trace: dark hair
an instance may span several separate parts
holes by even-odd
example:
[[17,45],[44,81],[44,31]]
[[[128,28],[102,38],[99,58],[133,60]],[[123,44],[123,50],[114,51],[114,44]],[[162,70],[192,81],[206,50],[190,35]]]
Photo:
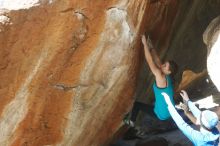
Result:
[[178,66],[174,61],[170,60],[168,61],[170,65],[171,76],[174,77],[176,74],[178,70]]

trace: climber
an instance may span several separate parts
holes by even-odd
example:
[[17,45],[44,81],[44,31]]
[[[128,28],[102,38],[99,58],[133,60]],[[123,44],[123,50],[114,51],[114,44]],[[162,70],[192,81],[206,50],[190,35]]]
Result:
[[[209,110],[200,111],[189,99],[188,95],[187,94],[183,89],[180,94],[192,113],[192,115],[188,113],[190,112],[189,111],[185,111],[186,115],[191,119],[193,120],[191,121],[197,125],[200,125],[200,131],[195,130],[183,120],[174,107],[170,97],[167,93],[163,92],[162,94],[168,106],[168,109],[173,119],[178,127],[183,133],[185,136],[189,138],[192,143],[196,146],[218,146],[219,140],[219,132],[217,128],[216,127],[218,123],[218,117],[216,113]],[[193,114],[194,117],[192,117]]]
[[155,102],[154,106],[147,105],[143,103],[137,102],[134,103],[133,108],[131,113],[131,117],[129,120],[127,117],[124,119],[124,123],[134,128],[134,124],[138,113],[140,109],[141,110],[148,113],[149,114],[155,116],[160,120],[167,120],[171,119],[170,116],[167,106],[163,97],[160,93],[165,92],[171,97],[171,101],[173,105],[174,104],[174,100],[173,98],[174,92],[173,90],[172,79],[171,79],[175,74],[177,70],[177,65],[172,61],[166,61],[163,65],[161,62],[156,52],[153,48],[150,39],[146,40],[146,38],[144,34],[142,37],[142,43],[144,47],[145,57],[150,69],[155,77],[155,81],[153,85],[153,89],[155,97]]

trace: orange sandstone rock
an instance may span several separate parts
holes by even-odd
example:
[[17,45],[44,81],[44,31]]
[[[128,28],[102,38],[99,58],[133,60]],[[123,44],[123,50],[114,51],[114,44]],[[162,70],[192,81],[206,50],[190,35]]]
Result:
[[169,39],[167,36],[170,32],[176,12],[178,4],[176,0],[161,0],[157,1],[133,0],[109,0],[105,1],[101,0],[90,1],[84,0],[79,1],[75,0],[61,0],[57,1],[53,0],[44,1],[32,0],[27,0],[23,1],[14,1],[18,7],[12,7],[12,1],[4,1],[0,7],[5,9],[1,9],[0,14],[0,116],[0,146],[69,146],[94,146],[107,145],[122,123],[122,118],[132,105],[134,91],[138,69],[141,59],[143,62],[143,51],[140,47],[140,35],[146,30],[152,32],[152,36],[154,40],[158,40],[162,46],[162,50],[166,49]]
[[139,34],[147,1],[137,0],[128,1],[124,0],[116,1],[106,1],[100,0],[92,1],[62,0],[49,3],[43,3],[35,4],[31,7],[23,9],[2,10],[0,20],[0,76],[1,80],[0,87],[0,111],[1,115],[0,126],[0,145],[9,146],[38,146],[49,145],[72,146],[99,146],[106,143],[110,139],[120,126],[123,115],[131,105],[136,76],[138,61],[139,63],[139,51],[137,43],[139,40]]

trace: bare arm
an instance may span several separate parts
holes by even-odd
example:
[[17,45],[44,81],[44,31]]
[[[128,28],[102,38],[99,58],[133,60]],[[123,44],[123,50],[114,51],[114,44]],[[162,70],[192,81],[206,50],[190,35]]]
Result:
[[148,44],[147,43],[146,38],[143,34],[142,38],[142,42],[144,46],[145,58],[152,72],[155,76],[162,75],[162,72],[161,71],[155,63],[154,64],[153,58],[151,54],[149,49],[150,49]]
[[162,64],[160,59],[156,51],[154,50],[156,49],[151,49],[151,52],[153,59],[157,66],[161,66]]
[[153,46],[152,42],[149,36],[148,35],[147,41],[148,47],[151,53],[153,60],[158,67],[160,67],[162,64],[160,59],[156,51]]
[[163,73],[159,67],[157,66],[153,60],[152,56],[149,50],[149,46],[146,40],[146,38],[143,34],[142,38],[142,42],[144,46],[145,57],[148,64],[150,68],[150,69],[154,75],[156,80],[156,85],[161,88],[167,87],[166,86],[166,81],[167,83],[166,78],[164,73],[163,75]]
[[190,111],[186,111],[188,112],[184,111],[185,115],[191,120],[193,124],[198,125],[197,122],[197,120]]
[[188,106],[190,110],[196,119],[199,120],[199,119],[201,112],[194,104],[195,103],[192,103],[189,99],[189,97],[186,91],[182,90],[181,91],[180,95],[182,96],[183,100]]
[[[187,104],[185,103],[184,105],[181,101],[180,105],[181,109],[185,112],[183,113],[189,118],[187,119],[191,119],[190,120],[193,124],[197,125],[197,121],[196,117],[192,114],[193,113],[189,111],[189,108]],[[182,94],[182,93],[181,92],[181,94]]]

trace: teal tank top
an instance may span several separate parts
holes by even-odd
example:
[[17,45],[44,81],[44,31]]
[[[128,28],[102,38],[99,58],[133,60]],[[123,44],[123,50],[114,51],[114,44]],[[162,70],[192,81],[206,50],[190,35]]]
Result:
[[173,99],[174,93],[172,82],[170,76],[166,76],[167,83],[167,87],[163,88],[161,88],[157,87],[156,82],[156,80],[153,85],[153,89],[155,97],[155,100],[154,111],[157,116],[160,120],[166,120],[170,118],[171,116],[168,110],[167,105],[163,96],[161,93],[164,92],[168,94],[170,98],[173,105],[175,104],[174,101],[174,97]]

